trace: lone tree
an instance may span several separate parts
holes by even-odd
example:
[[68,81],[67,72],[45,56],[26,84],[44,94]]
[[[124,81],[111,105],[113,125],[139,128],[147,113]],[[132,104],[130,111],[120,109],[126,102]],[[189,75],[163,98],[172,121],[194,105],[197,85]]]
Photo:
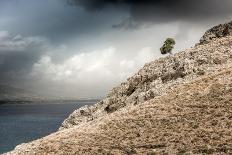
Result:
[[163,45],[160,49],[161,54],[168,54],[166,53],[172,54],[172,49],[173,49],[175,44],[175,40],[172,38],[167,38]]

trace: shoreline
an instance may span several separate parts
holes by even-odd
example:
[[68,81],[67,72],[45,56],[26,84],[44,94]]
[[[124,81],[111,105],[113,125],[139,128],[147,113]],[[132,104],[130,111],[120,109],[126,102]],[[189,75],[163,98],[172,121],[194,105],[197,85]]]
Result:
[[28,100],[9,100],[11,101],[7,100],[0,100],[0,105],[6,105],[6,104],[10,105],[11,104],[18,105],[22,104],[20,105],[31,104],[42,104],[46,103],[47,105],[47,103],[52,104],[57,104],[68,103],[66,104],[70,103],[81,102],[85,102],[87,103],[92,102],[90,103],[96,102],[96,103],[100,101],[102,99],[89,99],[73,100],[62,100],[56,99],[58,100],[32,100],[34,101]]

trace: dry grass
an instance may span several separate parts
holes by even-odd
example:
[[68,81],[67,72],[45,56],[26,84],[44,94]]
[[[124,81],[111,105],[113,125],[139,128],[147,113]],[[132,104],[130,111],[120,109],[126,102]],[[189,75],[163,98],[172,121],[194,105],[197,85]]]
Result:
[[139,105],[126,107],[106,116],[84,124],[52,134],[42,139],[26,144],[19,146],[15,151],[8,153],[13,155],[18,154],[24,155],[27,154],[76,154],[80,155],[84,154],[97,155],[95,154],[116,155],[126,155],[139,154],[143,155],[164,154],[232,154],[232,69],[230,68],[210,76],[204,76],[188,83],[177,86],[164,95]]

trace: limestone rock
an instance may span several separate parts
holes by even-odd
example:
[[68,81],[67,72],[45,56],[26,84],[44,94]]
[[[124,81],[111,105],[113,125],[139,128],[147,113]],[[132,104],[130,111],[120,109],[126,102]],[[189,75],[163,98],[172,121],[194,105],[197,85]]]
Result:
[[205,44],[210,42],[214,39],[223,37],[227,36],[232,35],[232,20],[231,22],[223,24],[221,24],[212,28],[207,31],[206,32],[200,40],[200,43],[198,44]]

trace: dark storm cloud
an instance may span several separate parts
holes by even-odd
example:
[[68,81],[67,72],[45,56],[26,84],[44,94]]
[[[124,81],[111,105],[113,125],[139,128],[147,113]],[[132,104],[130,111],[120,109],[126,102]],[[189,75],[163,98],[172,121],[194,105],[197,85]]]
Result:
[[[108,14],[100,13],[96,15],[90,13],[81,8],[77,9],[74,7],[67,5],[66,1],[60,0],[40,0],[42,1],[34,0],[0,0],[0,76],[1,74],[0,82],[3,81],[4,74],[7,80],[13,72],[12,77],[17,77],[29,72],[33,66],[47,51],[44,46],[56,47],[68,44],[70,40],[74,40],[75,44],[81,46],[79,41],[82,40],[84,35],[89,35],[93,37],[105,32],[107,28],[110,29],[115,19],[111,19],[109,18],[115,14],[112,10]],[[62,56],[62,59],[74,54],[76,51],[71,50],[63,52],[53,49],[52,51],[53,55]],[[39,40],[41,36],[46,39]],[[108,22],[113,21],[110,23],[105,23],[106,19]],[[18,34],[22,35],[23,37],[16,36]],[[101,18],[98,18],[100,14]],[[36,37],[29,37],[34,36]]]
[[38,37],[23,37],[19,35],[12,35],[10,34],[6,31],[0,31],[0,76],[1,74],[0,82],[11,82],[11,80],[19,78],[19,76],[22,76],[27,74],[30,72],[31,68],[35,62],[39,59],[41,55],[47,47],[47,44],[46,39]]
[[[89,34],[94,35],[104,32],[108,29],[110,29],[112,24],[117,20],[117,13],[118,13],[120,17],[121,11],[116,13],[112,10],[110,10],[106,13],[93,14],[86,11],[82,8],[77,9],[67,4],[65,0],[19,0],[0,0],[0,30],[6,30],[12,33],[18,34],[19,33],[23,35],[30,36],[44,36],[53,41],[53,43],[58,44],[62,43],[65,41],[78,37]],[[115,18],[111,18],[112,15]]]
[[[161,22],[178,21],[176,20],[186,21],[205,20],[218,18],[227,16],[232,13],[232,0],[69,0],[69,3],[81,6],[90,11],[94,11],[101,10],[109,6],[125,6],[129,7],[130,16],[131,20],[138,22],[155,22],[159,23]],[[125,22],[131,22],[130,20],[126,20],[120,25],[126,25],[131,24]]]

